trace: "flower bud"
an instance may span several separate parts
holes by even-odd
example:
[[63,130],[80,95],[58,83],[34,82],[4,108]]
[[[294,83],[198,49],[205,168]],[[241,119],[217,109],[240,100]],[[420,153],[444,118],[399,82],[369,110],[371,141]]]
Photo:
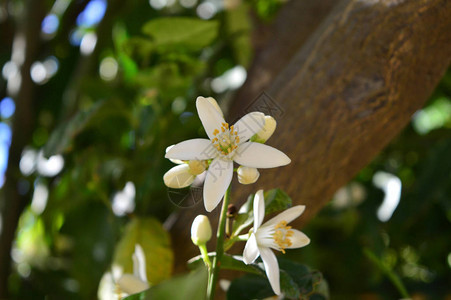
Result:
[[198,246],[202,245],[209,241],[212,235],[212,231],[210,223],[208,218],[204,215],[198,215],[194,220],[191,229],[191,238],[194,244]]
[[188,186],[192,184],[196,176],[194,175],[190,172],[190,166],[187,164],[182,164],[172,168],[164,174],[163,178],[165,185],[171,188],[183,188]]
[[251,138],[251,141],[259,142],[260,143],[264,143],[271,137],[274,132],[276,128],[277,123],[275,119],[271,116],[268,115],[264,117],[265,123],[263,128],[256,134]]
[[249,167],[240,166],[237,171],[238,175],[238,181],[242,184],[250,184],[255,183],[258,179],[260,175],[259,171],[255,168]]
[[191,174],[196,175],[198,175],[204,172],[207,166],[207,165],[206,161],[200,160],[190,160],[188,164],[190,169]]

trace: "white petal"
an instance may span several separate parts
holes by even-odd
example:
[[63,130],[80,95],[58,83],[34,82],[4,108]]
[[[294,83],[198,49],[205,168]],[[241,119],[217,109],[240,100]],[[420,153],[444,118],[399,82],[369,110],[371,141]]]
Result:
[[222,111],[216,100],[212,97],[209,97],[205,98],[201,96],[200,96],[196,99],[203,98],[209,101],[221,115],[222,116],[224,116]]
[[292,243],[292,244],[289,248],[293,249],[294,248],[298,248],[303,247],[309,244],[310,243],[310,239],[302,232],[298,230],[294,229],[290,229],[295,232],[294,233],[294,234],[290,239]]
[[163,177],[164,182],[166,186],[177,189],[186,187],[192,184],[196,176],[190,173],[190,169],[188,164],[181,164],[183,165],[178,165],[172,168],[165,173]]
[[254,197],[253,209],[254,219],[254,231],[256,231],[260,226],[261,225],[265,215],[265,206],[264,199],[263,190],[258,190]]
[[244,116],[233,125],[235,130],[236,130],[240,139],[240,144],[250,139],[253,135],[257,133],[263,128],[265,123],[264,114],[260,112],[251,112]]
[[146,267],[146,261],[144,252],[142,248],[139,244],[135,244],[135,251],[133,255],[132,254],[134,276],[138,277],[141,281],[145,282],[149,281],[147,280]]
[[[183,164],[184,162],[182,160],[176,159],[169,159],[170,161],[176,164]],[[174,145],[169,146],[167,147],[165,152],[167,153]]]
[[260,253],[259,254],[259,249],[258,247],[256,238],[254,234],[251,234],[245,246],[243,254],[243,260],[246,264],[250,264],[254,262],[258,257]]
[[281,221],[285,221],[289,223],[298,217],[303,213],[305,209],[305,205],[299,205],[290,208],[286,210],[269,220],[263,224],[264,227],[268,226],[275,225],[281,222]]
[[221,124],[226,122],[223,117],[217,110],[214,105],[210,103],[207,99],[202,97],[198,97],[196,101],[196,105],[199,117],[208,136],[212,141],[215,137],[213,133],[215,129],[221,130]]
[[290,158],[282,152],[274,148],[264,144],[252,142],[247,142],[242,144],[236,149],[236,153],[233,159],[239,164],[247,167],[262,168],[270,168],[282,166],[289,164],[291,162]]
[[212,158],[216,156],[217,150],[213,146],[210,140],[206,139],[193,139],[181,142],[175,145],[166,153],[165,158],[173,159],[188,160],[206,160]]
[[263,247],[259,247],[261,257],[263,261],[268,279],[275,294],[279,295],[281,294],[280,287],[280,281],[279,276],[280,278],[278,262],[275,255],[269,248]]
[[219,158],[215,158],[211,163],[207,172],[206,179],[204,185],[203,198],[204,196],[204,204],[207,211],[210,212],[216,207],[223,197],[225,193],[231,182],[233,173],[233,161],[226,161]]
[[146,282],[141,281],[139,278],[131,274],[124,274],[118,279],[117,283],[122,291],[127,293],[128,294],[133,294],[138,293],[145,290],[149,288],[149,284]]

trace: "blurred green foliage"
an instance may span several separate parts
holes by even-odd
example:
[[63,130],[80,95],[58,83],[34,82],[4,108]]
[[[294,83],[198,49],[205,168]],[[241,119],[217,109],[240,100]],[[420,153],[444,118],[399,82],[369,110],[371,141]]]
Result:
[[[124,272],[132,273],[132,254],[136,243],[141,245],[146,255],[148,280],[154,285],[172,275],[173,257],[169,236],[161,224],[176,207],[169,201],[162,177],[172,164],[164,158],[165,147],[184,139],[202,134],[199,120],[194,114],[194,100],[199,95],[216,95],[209,83],[237,65],[248,65],[251,58],[250,23],[247,12],[254,7],[240,3],[235,9],[227,10],[218,5],[209,21],[197,17],[198,8],[202,3],[175,2],[161,9],[155,1],[91,1],[47,1],[43,8],[48,16],[56,16],[59,21],[54,32],[43,34],[38,49],[38,60],[45,61],[50,58],[57,63],[56,75],[36,84],[36,107],[31,108],[35,118],[33,136],[28,149],[31,159],[28,172],[21,178],[22,193],[34,201],[22,216],[14,249],[14,272],[10,279],[10,286],[15,299],[97,299],[98,284],[103,274],[112,271],[112,264],[121,267]],[[53,159],[61,154],[65,162],[62,172],[48,176],[39,170],[38,160]],[[24,1],[17,1],[2,9],[12,24],[26,9]],[[79,20],[93,2],[97,7],[88,13],[96,16],[97,21],[84,23]],[[11,57],[11,48],[1,47],[0,62],[3,66]],[[35,193],[39,184],[44,189],[44,194]],[[232,91],[226,88],[221,94],[226,97]],[[6,92],[5,81],[1,81],[2,94]],[[38,201],[46,209],[34,209]],[[102,4],[106,9],[104,17],[99,8]],[[92,34],[97,35],[92,45]]]
[[[57,59],[57,74],[36,85],[34,107],[30,108],[35,118],[29,149],[43,152],[43,156],[63,155],[65,168],[56,176],[47,176],[36,167],[38,156],[34,158],[32,171],[23,175],[18,184],[21,193],[32,199],[39,185],[47,189],[45,211],[28,206],[22,215],[13,251],[14,271],[9,281],[14,299],[96,299],[99,282],[103,274],[110,271],[113,260],[130,273],[133,244],[137,242],[144,248],[148,262],[148,278],[157,282],[170,277],[173,265],[169,239],[162,223],[175,208],[169,200],[161,177],[172,165],[164,158],[165,148],[176,142],[204,134],[195,114],[194,101],[199,94],[228,99],[233,91],[229,89],[216,93],[210,83],[237,65],[248,67],[252,58],[250,34],[251,23],[247,13],[251,10],[264,20],[271,20],[284,0],[246,1],[229,10],[218,9],[208,21],[196,16],[200,3],[190,6],[188,1],[177,1],[168,7],[153,8],[148,1],[108,1],[105,15],[98,24],[77,24],[77,17],[90,1],[61,1],[44,1],[45,14],[55,14],[59,21],[56,32],[41,37],[36,60]],[[434,300],[449,295],[450,269],[451,261],[449,231],[451,216],[451,116],[451,74],[447,73],[426,107],[415,115],[412,124],[353,181],[364,190],[364,201],[350,202],[341,208],[331,204],[304,230],[313,242],[308,247],[288,252],[286,256],[320,270],[329,283],[333,299],[354,299],[374,296],[378,299],[393,299],[401,296],[387,274],[396,274],[410,294],[427,295]],[[377,219],[376,213],[384,194],[372,184],[373,175],[380,169],[400,177],[403,185],[401,201],[392,218],[386,224]],[[10,60],[13,31],[27,4],[21,0],[1,2],[2,22],[0,60],[2,67]],[[113,204],[118,195],[127,194],[127,183],[133,183],[134,209],[117,211]],[[88,33],[97,33],[96,45],[92,52],[80,53],[80,45]],[[164,293],[188,277],[171,279],[149,293]],[[200,271],[189,275],[188,282],[201,282],[204,274]],[[6,80],[0,78],[2,99],[6,94]],[[12,119],[4,118],[2,122],[10,124]],[[275,200],[280,191],[273,191]]]

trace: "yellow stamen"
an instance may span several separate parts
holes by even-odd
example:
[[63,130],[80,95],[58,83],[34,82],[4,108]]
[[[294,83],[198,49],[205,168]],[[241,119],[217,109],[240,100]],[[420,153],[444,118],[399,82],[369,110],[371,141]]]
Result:
[[222,155],[227,156],[231,154],[237,147],[236,144],[240,141],[237,138],[237,131],[235,130],[233,125],[229,127],[229,123],[221,123],[222,126],[220,128],[214,129],[213,134],[215,136],[211,141],[213,145]]
[[279,246],[279,250],[283,253],[285,254],[285,249],[291,246],[292,244],[290,237],[294,236],[294,231],[290,229],[292,228],[291,226],[287,226],[287,222],[285,221],[281,221],[274,227],[275,231],[273,235],[274,242]]

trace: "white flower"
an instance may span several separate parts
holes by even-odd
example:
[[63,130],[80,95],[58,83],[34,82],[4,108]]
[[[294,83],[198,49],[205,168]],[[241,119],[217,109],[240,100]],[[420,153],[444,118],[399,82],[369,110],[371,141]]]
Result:
[[145,255],[143,250],[140,245],[136,244],[135,247],[135,251],[132,257],[133,261],[133,274],[124,273],[118,280],[117,283],[121,291],[129,294],[133,294],[141,292],[149,288],[146,272],[146,266]]
[[194,244],[198,246],[204,244],[210,240],[212,235],[212,231],[209,219],[204,215],[198,215],[194,220],[192,224],[191,231],[191,238]]
[[197,110],[201,121],[209,139],[193,139],[182,142],[175,145],[167,152],[165,157],[170,159],[189,160],[212,160],[206,175],[203,194],[205,207],[208,212],[212,211],[218,204],[224,195],[232,179],[233,171],[233,160],[242,166],[257,168],[271,168],[289,164],[292,161],[284,153],[272,147],[263,144],[251,142],[247,142],[252,136],[263,128],[264,124],[264,114],[259,112],[252,112],[244,116],[232,126],[225,122],[223,117],[214,105],[206,98],[202,97],[198,97],[196,103]]
[[255,168],[240,166],[237,171],[238,177],[238,181],[242,184],[250,184],[255,183],[258,179],[260,175],[259,171]]
[[303,213],[305,206],[299,205],[288,209],[261,225],[265,214],[265,205],[263,195],[263,190],[259,190],[256,194],[254,198],[253,210],[254,214],[254,226],[251,234],[246,244],[243,255],[243,261],[247,264],[253,263],[260,255],[262,259],[268,279],[275,294],[280,295],[279,266],[275,255],[270,248],[281,251],[285,254],[285,249],[299,248],[309,244],[310,240],[305,234],[286,225],[298,217]]

